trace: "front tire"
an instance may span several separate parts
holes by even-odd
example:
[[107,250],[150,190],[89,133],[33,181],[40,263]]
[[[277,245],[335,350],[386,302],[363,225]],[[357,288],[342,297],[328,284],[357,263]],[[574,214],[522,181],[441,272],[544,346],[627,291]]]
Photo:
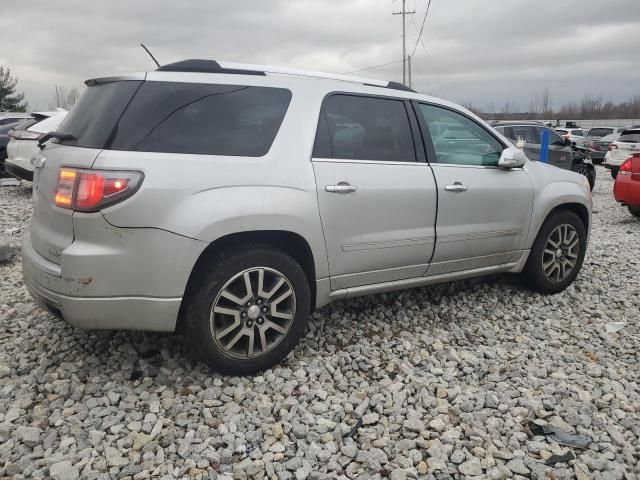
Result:
[[586,251],[587,241],[587,235],[585,227],[581,220],[575,213],[565,210],[560,210],[550,215],[544,223],[540,230],[532,248],[523,273],[524,280],[533,290],[545,294],[553,294],[561,292],[573,282],[581,269]]
[[196,286],[188,297],[185,315],[187,336],[209,367],[222,373],[233,375],[251,374],[271,367],[285,358],[304,335],[311,306],[310,286],[304,271],[296,261],[284,252],[268,246],[255,245],[224,252],[217,256],[208,270],[200,274]]
[[596,178],[596,173],[595,168],[591,165],[583,164],[578,168],[577,172],[587,178],[590,186],[590,189],[592,192],[595,186]]
[[628,206],[628,209],[631,214],[636,217],[640,217],[640,207],[636,206]]

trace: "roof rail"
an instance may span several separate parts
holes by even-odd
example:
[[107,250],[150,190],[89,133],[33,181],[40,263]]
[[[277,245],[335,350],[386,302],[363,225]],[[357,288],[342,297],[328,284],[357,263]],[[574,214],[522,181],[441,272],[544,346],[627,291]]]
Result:
[[396,82],[384,81],[359,77],[350,76],[313,71],[272,66],[227,62],[220,62],[212,60],[194,59],[189,59],[161,66],[156,71],[175,72],[220,73],[232,74],[259,75],[273,74],[299,76],[335,80],[394,89],[399,90],[415,92],[415,91],[403,84]]

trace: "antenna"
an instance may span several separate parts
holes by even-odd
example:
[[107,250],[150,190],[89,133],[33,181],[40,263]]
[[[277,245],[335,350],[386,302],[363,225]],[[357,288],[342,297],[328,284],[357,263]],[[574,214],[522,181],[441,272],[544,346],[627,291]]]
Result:
[[141,46],[147,53],[158,67],[160,67],[160,64],[146,46],[142,43],[141,42]]

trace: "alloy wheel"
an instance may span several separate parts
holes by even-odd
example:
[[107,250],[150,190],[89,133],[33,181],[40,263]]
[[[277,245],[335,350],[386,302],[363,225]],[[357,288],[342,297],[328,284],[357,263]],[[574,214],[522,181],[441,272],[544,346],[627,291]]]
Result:
[[560,283],[567,279],[576,267],[579,255],[580,241],[578,233],[572,225],[568,224],[563,224],[556,227],[549,236],[545,245],[542,257],[542,266],[545,277],[553,283]]
[[213,302],[210,315],[210,331],[213,339],[228,356],[243,359],[251,359],[265,355],[279,344],[289,331],[295,317],[296,307],[295,293],[291,282],[280,272],[274,269],[265,267],[255,267],[241,272],[232,277],[222,288]]

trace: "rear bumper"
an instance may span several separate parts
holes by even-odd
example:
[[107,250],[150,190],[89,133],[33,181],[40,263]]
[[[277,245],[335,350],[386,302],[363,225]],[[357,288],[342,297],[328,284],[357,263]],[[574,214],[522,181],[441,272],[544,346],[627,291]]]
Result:
[[640,181],[634,180],[629,176],[618,175],[618,176],[614,185],[614,197],[616,201],[624,205],[628,205],[636,207],[640,206]]
[[589,156],[593,159],[591,160],[604,160],[606,155],[607,151],[596,151],[590,150],[589,152]]
[[[30,231],[24,235],[22,248],[23,273],[25,284],[37,302],[58,311],[69,324],[82,329],[115,329],[161,331],[173,331],[176,326],[183,293],[191,270],[202,249],[200,242],[163,232],[145,230],[127,229],[121,236],[130,241],[122,243],[130,248],[123,252],[103,244],[94,244],[89,241],[74,242],[62,252],[60,264],[52,262],[38,253],[33,246]],[[173,243],[162,242],[168,237],[174,238]],[[166,260],[167,249],[171,256],[175,261]],[[165,258],[159,258],[158,250],[165,252]]]
[[23,168],[15,164],[4,161],[4,168],[5,172],[22,179],[29,181],[33,181],[33,171]]

